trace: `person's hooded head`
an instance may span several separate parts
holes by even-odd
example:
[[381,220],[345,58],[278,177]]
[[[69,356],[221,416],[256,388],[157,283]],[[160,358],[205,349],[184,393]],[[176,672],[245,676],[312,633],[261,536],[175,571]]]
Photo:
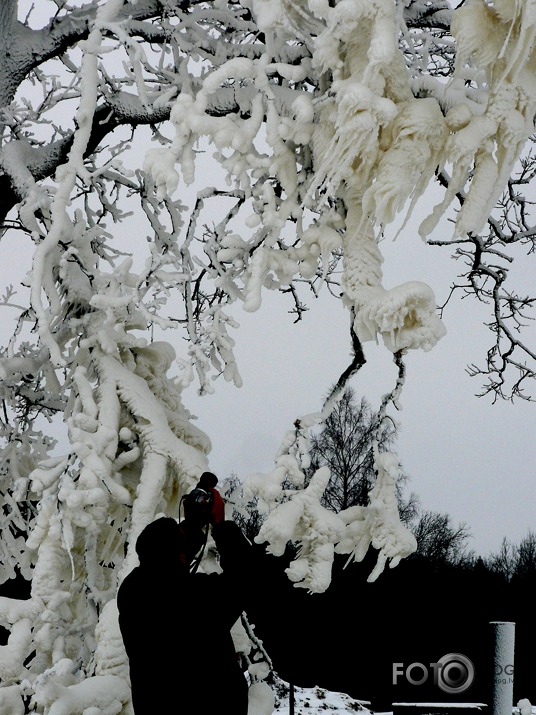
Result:
[[202,474],[199,480],[198,486],[205,489],[215,488],[218,483],[218,479],[216,475],[211,472],[206,471]]
[[135,546],[141,567],[153,570],[171,569],[175,571],[181,568],[188,568],[181,556],[185,551],[186,545],[184,537],[176,520],[172,518],[162,517],[152,522],[145,527],[138,537]]

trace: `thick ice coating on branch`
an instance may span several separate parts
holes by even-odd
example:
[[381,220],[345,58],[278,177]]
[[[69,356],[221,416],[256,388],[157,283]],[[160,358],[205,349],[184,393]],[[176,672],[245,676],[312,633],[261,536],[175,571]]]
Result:
[[347,214],[347,230],[344,240],[344,272],[342,282],[345,300],[355,310],[354,328],[361,341],[375,340],[381,336],[387,348],[393,352],[401,350],[416,349],[430,350],[447,331],[437,314],[435,297],[431,288],[425,283],[414,281],[386,290],[381,283],[382,274],[381,267],[382,259],[372,229],[364,220],[359,206],[355,204]]
[[[309,189],[311,196],[343,194],[347,209],[343,285],[347,301],[356,311],[355,330],[363,341],[381,333],[389,349],[412,348],[430,349],[445,332],[435,314],[434,294],[421,283],[414,282],[386,291],[381,287],[380,253],[373,245],[372,225],[390,223],[408,199],[412,199],[408,215],[438,169],[452,163],[453,172],[444,199],[421,225],[420,234],[426,238],[459,191],[466,193],[464,203],[456,218],[456,235],[481,231],[527,139],[534,130],[536,107],[536,77],[533,46],[536,35],[534,4],[505,0],[490,6],[482,0],[473,0],[453,13],[452,30],[457,42],[456,70],[451,82],[462,76],[468,59],[485,73],[488,90],[484,104],[476,105],[458,96],[459,104],[442,110],[436,98],[417,98],[412,95],[400,51],[396,45],[396,21],[394,4],[386,0],[342,0],[331,10],[322,5],[327,27],[314,44],[313,62],[334,75],[328,98],[320,104],[313,142],[317,174]],[[319,13],[319,4],[309,3],[310,11]]]
[[421,197],[434,175],[435,170],[441,161],[444,148],[448,135],[448,127],[437,100],[433,98],[413,99],[397,104],[397,114],[381,134],[380,148],[382,152],[375,168],[374,182],[367,188],[363,195],[363,211],[365,216],[373,217],[378,224],[390,224],[409,198],[416,200]]
[[[334,553],[349,554],[355,561],[362,561],[371,546],[378,551],[377,564],[367,580],[374,581],[380,575],[387,563],[393,567],[416,550],[417,544],[412,532],[400,521],[396,491],[400,470],[397,456],[391,452],[375,453],[376,482],[370,494],[369,505],[351,507],[336,514],[322,506],[320,501],[330,478],[329,468],[323,467],[316,471],[306,489],[281,491],[282,461],[272,474],[248,480],[248,487],[269,513],[255,541],[267,544],[267,550],[275,555],[283,555],[289,541],[298,546],[298,554],[287,570],[288,578],[298,586],[317,592],[325,591],[330,582]],[[284,463],[292,461],[289,455]]]
[[415,551],[417,547],[416,539],[408,528],[401,523],[396,496],[396,484],[399,474],[398,458],[392,453],[386,452],[376,455],[375,465],[377,472],[377,480],[370,494],[370,504],[366,507],[352,507],[339,513],[339,517],[345,521],[346,527],[336,549],[337,553],[348,554],[357,561],[362,561],[371,545],[378,551],[377,564],[368,578],[369,582],[376,580],[389,561],[390,567],[395,567],[401,560]]
[[455,74],[460,73],[469,60],[484,73],[488,91],[486,100],[479,113],[466,119],[461,126],[457,126],[446,143],[442,163],[452,164],[452,177],[444,199],[421,225],[420,232],[424,237],[431,231],[457,192],[463,190],[472,171],[472,178],[467,188],[465,200],[456,220],[455,236],[480,232],[500,195],[527,139],[534,131],[534,118],[536,111],[536,52],[534,44],[536,36],[536,6],[534,1],[500,0],[491,6],[482,0],[472,0],[454,11],[451,29],[457,43],[457,52]]
[[354,304],[356,317],[354,324],[356,332],[362,341],[373,340],[380,334],[387,348],[394,353],[403,350],[420,348],[427,351],[433,348],[437,342],[446,332],[445,328],[437,315],[435,297],[430,287],[423,282],[407,282],[388,291],[381,287],[361,287],[355,291]]
[[48,715],[78,715],[85,713],[104,715],[119,715],[130,700],[130,687],[124,678],[111,675],[107,676],[97,676],[76,682],[72,684],[64,685],[57,681],[44,681],[41,687],[37,687],[33,700],[36,705],[47,708]]
[[317,592],[322,592],[327,588],[331,580],[331,570],[335,545],[344,525],[339,516],[321,506],[320,499],[330,478],[330,471],[326,468],[320,468],[313,477],[307,488],[295,492],[286,500],[270,512],[256,539],[258,543],[268,542],[267,550],[274,555],[282,555],[289,541],[299,544],[298,556],[287,570],[289,578],[298,586]]
[[344,301],[355,311],[355,331],[362,342],[381,335],[387,347],[394,352],[403,349],[431,349],[446,332],[436,313],[435,297],[430,287],[420,282],[411,282],[387,291],[382,285],[382,258],[373,229],[374,224],[390,223],[408,199],[418,200],[442,159],[442,152],[448,136],[448,126],[436,99],[414,99],[407,84],[392,72],[395,66],[401,78],[407,77],[401,54],[396,45],[396,21],[393,3],[381,0],[365,3],[355,0],[343,0],[330,12],[325,33],[319,37],[314,54],[314,61],[333,72],[334,81],[330,90],[331,99],[321,108],[313,143],[318,172],[309,192],[332,195],[339,191],[344,198],[347,209],[343,246],[343,278]]

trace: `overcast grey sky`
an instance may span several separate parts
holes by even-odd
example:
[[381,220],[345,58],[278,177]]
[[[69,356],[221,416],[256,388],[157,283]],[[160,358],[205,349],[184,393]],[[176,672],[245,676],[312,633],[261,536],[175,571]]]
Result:
[[[483,555],[499,548],[503,535],[516,542],[536,526],[536,489],[535,404],[520,401],[492,403],[491,398],[476,398],[481,382],[465,373],[467,363],[482,362],[493,337],[483,323],[487,310],[470,299],[451,301],[444,318],[448,333],[431,352],[412,351],[406,356],[407,376],[401,399],[400,425],[397,442],[400,459],[410,479],[408,490],[416,491],[424,508],[451,514],[455,523],[466,521],[473,535],[470,546]],[[258,314],[236,313],[241,326],[236,333],[236,352],[244,384],[239,390],[218,380],[216,394],[187,402],[199,418],[197,424],[212,437],[211,468],[223,477],[235,471],[239,476],[271,470],[278,445],[297,417],[318,410],[329,388],[349,362],[350,348],[347,311],[327,296],[320,301],[309,303],[311,308],[301,323],[294,325],[283,296],[267,295]],[[410,228],[394,242],[390,237],[381,242],[385,257],[384,285],[388,288],[408,280],[423,280],[433,287],[439,304],[445,300],[450,285],[462,266],[449,258],[449,250],[426,246]],[[390,354],[382,345],[364,344],[367,364],[350,382],[358,398],[365,395],[376,410],[381,396],[392,389],[397,373]],[[534,272],[530,257],[523,264],[519,279],[530,289]],[[534,324],[525,334],[536,344]]]

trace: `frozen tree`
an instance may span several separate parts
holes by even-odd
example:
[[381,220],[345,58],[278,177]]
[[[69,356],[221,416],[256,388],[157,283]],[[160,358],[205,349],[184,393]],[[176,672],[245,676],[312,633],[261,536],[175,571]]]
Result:
[[[238,307],[257,312],[266,289],[287,292],[298,320],[305,309],[304,290],[334,292],[349,317],[353,360],[317,414],[300,417],[283,441],[273,473],[251,477],[247,487],[267,513],[259,537],[277,555],[290,539],[300,547],[288,574],[296,584],[315,592],[327,588],[335,550],[361,560],[371,545],[379,554],[371,579],[415,550],[415,539],[399,519],[396,500],[398,457],[375,445],[375,478],[368,504],[334,514],[320,504],[331,474],[321,467],[305,487],[310,429],[324,421],[365,358],[365,342],[381,339],[397,364],[398,380],[379,407],[379,424],[388,419],[404,383],[404,355],[411,349],[430,350],[445,333],[432,288],[416,281],[388,288],[383,285],[379,238],[402,208],[408,215],[431,182],[437,181],[445,196],[419,228],[424,241],[449,246],[466,266],[453,292],[469,293],[490,306],[492,341],[483,365],[470,368],[493,396],[529,398],[535,355],[523,340],[523,325],[535,300],[508,286],[512,258],[534,248],[531,203],[524,195],[536,168],[531,146],[536,101],[534,0],[470,1],[453,10],[447,0],[132,0],[46,1],[4,0],[0,4],[0,212],[5,239],[16,237],[16,268],[30,255],[22,282],[6,287],[1,301],[6,315],[15,316],[15,328],[0,353],[2,460],[0,466],[2,580],[18,574],[32,583],[28,600],[0,598],[0,621],[9,631],[9,643],[0,647],[1,713],[115,715],[130,708],[126,663],[117,627],[115,595],[119,581],[137,563],[133,545],[142,528],[160,513],[177,517],[180,499],[206,466],[211,440],[193,425],[182,392],[195,381],[201,394],[213,391],[214,377],[242,384],[233,351]],[[452,236],[439,240],[431,234],[445,215],[453,222]]]

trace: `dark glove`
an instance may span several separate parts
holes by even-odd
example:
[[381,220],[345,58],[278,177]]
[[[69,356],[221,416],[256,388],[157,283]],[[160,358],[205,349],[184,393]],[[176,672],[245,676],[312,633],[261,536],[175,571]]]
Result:
[[251,545],[244,535],[240,528],[235,522],[229,521],[222,521],[212,527],[212,535],[216,544],[220,557],[220,564],[223,570],[236,569],[245,567],[250,559],[252,551]]

